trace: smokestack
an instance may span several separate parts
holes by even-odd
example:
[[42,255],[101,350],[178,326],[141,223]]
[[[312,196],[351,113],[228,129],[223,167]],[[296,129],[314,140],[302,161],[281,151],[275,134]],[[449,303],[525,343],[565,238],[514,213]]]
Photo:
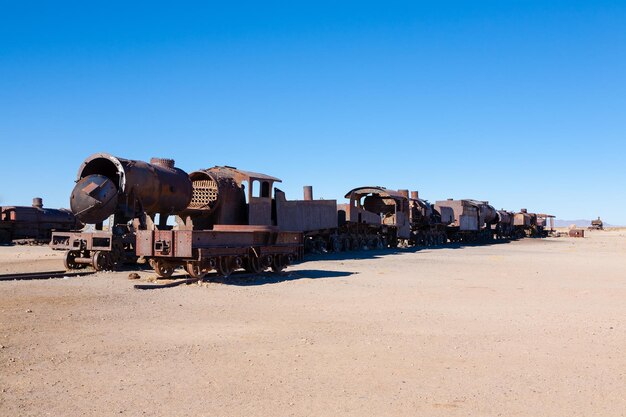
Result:
[[405,189],[401,189],[403,190],[398,190],[399,193],[408,199],[409,197],[409,190]]
[[173,159],[152,157],[150,160],[150,164],[153,165],[159,166],[165,168],[170,168],[170,169],[174,168],[175,164],[175,160]]
[[43,202],[42,198],[38,197],[34,197],[32,201],[32,207],[37,208],[43,208]]
[[418,198],[419,200],[419,195],[418,191],[411,191],[411,199],[417,200]]
[[313,200],[313,191],[312,186],[305,186],[303,187],[304,195],[304,199],[305,201],[309,201]]

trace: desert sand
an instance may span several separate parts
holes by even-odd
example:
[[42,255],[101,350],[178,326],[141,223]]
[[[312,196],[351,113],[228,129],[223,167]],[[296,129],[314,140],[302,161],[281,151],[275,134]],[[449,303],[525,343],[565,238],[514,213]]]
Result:
[[[37,281],[0,281],[0,416],[14,416],[460,416],[626,416],[626,230],[588,232],[585,239],[564,238],[530,239],[493,245],[324,255],[294,266],[281,275],[270,274],[155,290],[135,290],[127,272],[105,272],[83,277]],[[0,247],[0,273],[62,269],[62,255],[45,247]],[[155,275],[148,270],[139,273],[144,281]]]

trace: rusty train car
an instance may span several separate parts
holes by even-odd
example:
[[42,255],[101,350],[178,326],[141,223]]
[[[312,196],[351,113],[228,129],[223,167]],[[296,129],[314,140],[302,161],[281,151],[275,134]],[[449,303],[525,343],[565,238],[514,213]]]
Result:
[[0,207],[0,244],[9,244],[13,242],[20,244],[45,243],[49,242],[53,231],[66,231],[81,227],[81,224],[70,210],[64,209],[51,209],[43,207],[43,201],[40,197],[35,197],[31,206],[6,206]]
[[495,208],[486,201],[480,201],[468,199],[457,200],[451,199],[438,201],[435,204],[435,208],[440,212],[448,210],[452,212],[452,220],[447,226],[446,231],[449,242],[485,242],[493,239],[499,224],[499,215]]
[[291,263],[302,259],[305,252],[344,251],[393,247],[442,245],[447,242],[477,242],[531,235],[527,230],[537,225],[537,215],[495,210],[487,201],[469,200],[442,200],[432,204],[420,198],[417,191],[393,190],[378,186],[357,187],[346,193],[347,203],[338,204],[336,200],[314,200],[312,186],[305,186],[303,200],[288,200],[284,192],[274,187],[281,179],[224,165],[187,173],[176,167],[173,160],[154,158],[149,163],[115,157],[108,154],[96,154],[87,158],[80,167],[70,200],[72,212],[93,229],[53,233],[50,244],[53,249],[66,251],[65,263],[68,269],[82,268],[89,265],[96,269],[113,269],[123,263],[136,261],[139,256],[145,258],[160,276],[169,277],[177,267],[183,267],[191,277],[202,278],[212,270],[225,277],[238,268],[257,273],[269,268],[278,272]]

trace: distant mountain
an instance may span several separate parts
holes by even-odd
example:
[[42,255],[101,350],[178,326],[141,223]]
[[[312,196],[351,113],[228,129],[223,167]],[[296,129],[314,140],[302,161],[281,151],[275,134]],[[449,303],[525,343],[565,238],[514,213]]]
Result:
[[[585,228],[591,226],[591,220],[577,219],[579,220],[566,220],[556,219],[555,222],[555,227],[568,227],[573,224],[574,224],[578,227]],[[604,222],[604,227],[615,227],[615,225],[607,224],[609,223]]]

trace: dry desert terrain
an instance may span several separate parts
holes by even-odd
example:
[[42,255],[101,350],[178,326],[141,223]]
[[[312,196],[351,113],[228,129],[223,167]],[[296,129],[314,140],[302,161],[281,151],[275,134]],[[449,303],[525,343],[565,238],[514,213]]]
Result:
[[[128,271],[62,279],[0,282],[0,416],[569,416],[626,416],[626,230],[599,232],[588,232],[585,239],[562,238],[532,239],[482,246],[324,255],[292,267],[285,274],[236,277],[224,281],[153,290],[134,290]],[[0,273],[62,269],[62,255],[44,247],[0,247]],[[149,271],[140,271],[142,282],[155,275]]]

